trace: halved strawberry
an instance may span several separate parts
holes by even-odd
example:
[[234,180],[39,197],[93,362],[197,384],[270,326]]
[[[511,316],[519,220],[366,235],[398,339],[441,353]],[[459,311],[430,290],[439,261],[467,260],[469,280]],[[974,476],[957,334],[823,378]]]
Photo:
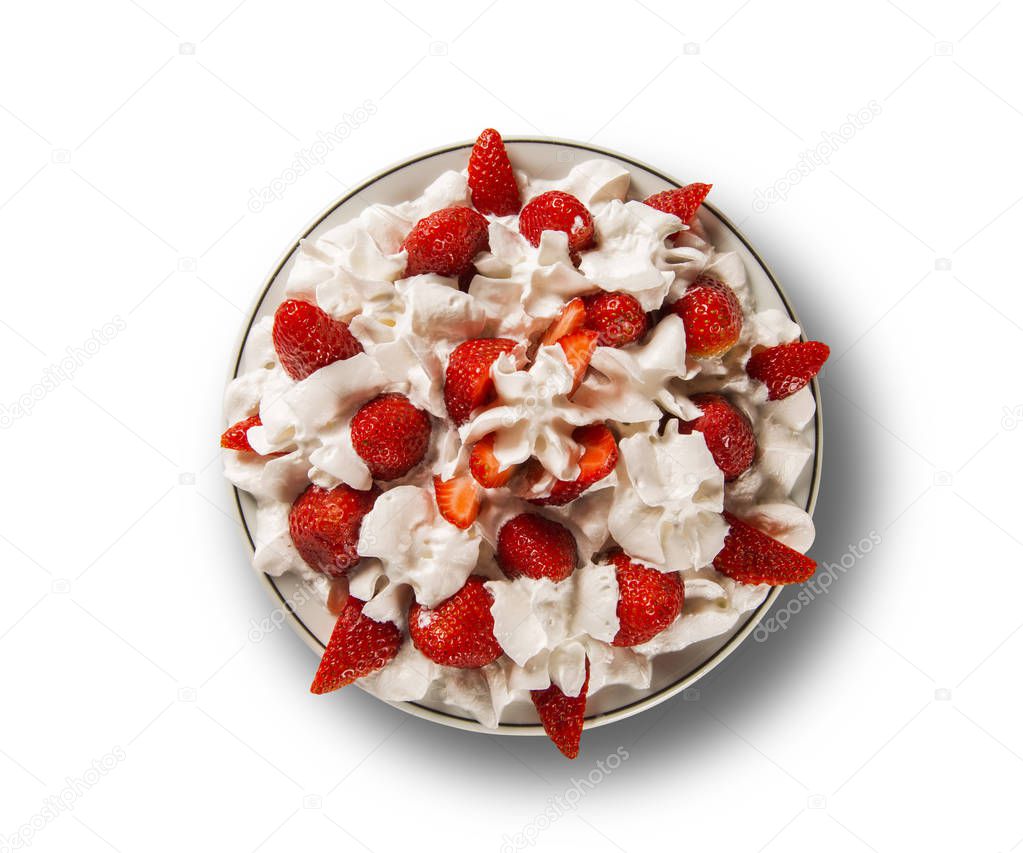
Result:
[[435,474],[433,480],[436,502],[441,515],[449,522],[462,529],[469,528],[478,516],[481,503],[481,493],[479,487],[471,476],[461,476],[445,481]]
[[515,471],[517,466],[501,467],[494,453],[495,433],[490,433],[475,444],[471,450],[469,464],[472,475],[480,485],[486,488],[497,488],[505,485]]
[[542,345],[552,345],[581,327],[586,319],[586,308],[583,299],[576,297],[566,304],[558,315],[545,332],[541,341]]
[[730,526],[724,545],[713,561],[714,569],[740,583],[753,585],[760,584],[780,585],[804,582],[812,576],[816,568],[815,561],[742,521],[730,513],[725,511],[724,517]]
[[379,622],[362,614],[362,610],[365,602],[350,596],[338,618],[310,689],[313,694],[327,693],[345,686],[383,667],[394,658],[401,644],[402,634],[393,622]]
[[417,602],[413,603],[408,614],[408,626],[411,639],[416,648],[435,663],[456,668],[479,668],[493,662],[504,653],[494,634],[495,624],[491,609],[494,599],[485,586],[486,578],[472,574],[459,591],[433,608],[427,608]]
[[[686,224],[690,223],[696,214],[700,206],[712,188],[712,184],[693,183],[688,185],[658,193],[645,199],[643,203],[654,208],[676,216]],[[676,243],[683,232],[676,232],[670,236]]]
[[579,461],[580,473],[576,480],[570,481],[560,480],[556,481],[549,496],[530,500],[534,505],[550,505],[559,506],[568,503],[578,497],[590,487],[610,474],[614,469],[618,459],[618,449],[614,436],[604,424],[598,423],[577,428],[573,433],[573,440],[583,446],[583,454]]
[[669,307],[683,320],[686,336],[686,353],[695,358],[707,358],[721,356],[734,346],[739,340],[743,322],[742,308],[734,292],[727,284],[713,277],[702,275],[688,285],[683,297]]
[[445,373],[444,399],[448,414],[457,427],[468,420],[473,410],[493,400],[495,393],[490,371],[492,363],[502,354],[512,352],[516,342],[503,338],[468,340],[459,345],[450,355]]
[[295,381],[303,380],[316,371],[339,360],[346,360],[364,351],[362,345],[351,333],[347,325],[329,315],[316,305],[300,300],[291,299],[283,301],[275,312],[272,331],[272,340],[282,368]]
[[746,370],[749,376],[767,384],[769,399],[778,400],[789,396],[805,387],[818,373],[830,354],[830,348],[824,343],[813,341],[796,341],[755,352],[748,360]]
[[230,427],[222,434],[220,444],[221,448],[244,452],[254,452],[248,440],[247,435],[248,430],[254,427],[262,425],[258,414],[239,421]]
[[471,151],[468,163],[468,182],[474,207],[482,213],[503,216],[517,213],[521,206],[521,198],[512,167],[500,134],[492,128],[487,128],[480,134]]
[[585,680],[577,697],[566,696],[562,690],[553,683],[546,689],[531,691],[531,697],[545,731],[557,748],[569,759],[575,759],[578,754],[585,715],[590,669],[587,659]]
[[448,207],[430,214],[417,222],[406,237],[400,248],[408,252],[407,266],[404,273],[405,277],[428,273],[458,278],[470,268],[474,258],[488,246],[488,222],[479,212],[467,207]]
[[583,379],[598,344],[599,332],[587,329],[581,329],[561,338],[558,342],[564,352],[569,364],[573,371],[573,385],[569,396],[577,390]]

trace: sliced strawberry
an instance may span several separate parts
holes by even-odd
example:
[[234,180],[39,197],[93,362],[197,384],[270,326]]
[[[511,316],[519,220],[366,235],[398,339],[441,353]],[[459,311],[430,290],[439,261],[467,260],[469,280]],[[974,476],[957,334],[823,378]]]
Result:
[[621,549],[617,549],[606,557],[616,568],[616,577],[619,589],[619,598],[616,612],[621,626],[611,645],[625,647],[639,645],[648,641],[668,627],[680,614],[684,601],[684,587],[678,572],[662,572],[632,561]]
[[586,309],[584,301],[580,298],[576,297],[566,304],[562,310],[545,332],[541,341],[542,345],[552,345],[581,327],[586,319]]
[[338,618],[310,689],[313,694],[324,694],[345,686],[383,667],[395,657],[401,644],[402,634],[393,622],[379,622],[361,613],[365,602],[350,596],[347,603]]
[[723,473],[726,481],[735,480],[752,465],[757,451],[756,437],[748,417],[721,395],[707,393],[695,395],[690,400],[701,409],[701,416],[692,421],[678,421],[678,431],[683,434],[691,434],[694,430],[702,433],[716,464]]
[[486,436],[475,444],[470,453],[470,470],[473,476],[480,485],[486,488],[497,488],[505,485],[515,471],[517,466],[501,467],[494,453],[495,434],[491,433]]
[[467,207],[450,207],[435,212],[418,221],[406,237],[400,248],[408,252],[405,277],[428,273],[458,278],[470,268],[474,258],[488,246],[488,222],[479,212]]
[[229,427],[222,435],[220,444],[221,448],[242,452],[254,452],[248,440],[247,435],[248,430],[254,427],[262,425],[258,414],[242,420]]
[[762,584],[780,585],[804,582],[812,576],[816,568],[816,562],[725,511],[724,516],[730,527],[722,549],[714,559],[713,564],[716,570],[740,583],[753,585]]
[[585,326],[596,331],[600,334],[599,345],[619,348],[639,340],[646,334],[649,326],[649,320],[638,300],[628,293],[616,292],[602,292],[586,298],[585,303],[586,315]]
[[346,324],[333,318],[317,306],[305,301],[290,299],[281,303],[275,313],[272,332],[273,343],[282,367],[292,379],[299,381],[306,378],[314,372],[337,361],[348,359],[363,351],[362,345],[351,333]]
[[830,354],[830,348],[825,344],[814,341],[797,341],[761,350],[751,355],[746,366],[747,373],[750,377],[766,383],[770,400],[780,400],[804,388],[818,373]]
[[515,345],[514,341],[502,338],[474,339],[460,344],[450,355],[445,374],[444,398],[448,414],[457,426],[468,420],[473,410],[493,400],[495,395],[494,387],[490,372],[491,365],[502,354],[511,352]]
[[494,634],[494,620],[491,610],[493,596],[484,585],[487,579],[472,574],[459,591],[433,608],[427,608],[416,602],[411,606],[408,616],[409,633],[415,647],[429,659],[443,666],[462,668],[478,668],[494,662],[503,652]]
[[604,424],[598,423],[577,428],[573,433],[573,440],[583,446],[583,454],[579,461],[580,475],[573,481],[557,480],[548,497],[532,499],[530,502],[537,505],[563,505],[577,498],[590,487],[610,474],[614,469],[618,459],[618,448],[613,435]]
[[[648,197],[643,203],[662,211],[676,216],[688,225],[695,216],[700,206],[712,188],[712,184],[693,183],[682,187],[665,191]],[[676,232],[670,236],[676,243],[683,232]]]
[[406,396],[398,393],[388,393],[379,396],[362,406],[351,420],[351,442],[356,452],[366,463],[375,479],[386,481],[402,478],[424,458],[429,445],[432,424],[427,414],[413,405]]
[[507,577],[514,578],[521,576],[537,579],[546,578],[557,583],[569,577],[575,569],[578,559],[577,545],[573,534],[564,526],[554,521],[533,513],[522,513],[506,522],[500,529],[495,556],[500,567]]
[[521,198],[512,167],[500,133],[489,127],[480,134],[471,151],[468,164],[468,181],[474,207],[482,213],[503,216],[517,213],[521,206]]
[[709,276],[700,276],[688,286],[682,298],[671,305],[671,310],[683,320],[686,336],[686,353],[695,358],[709,358],[723,355],[738,342],[743,322],[742,308],[734,292],[726,283]]
[[578,696],[572,697],[566,696],[562,690],[553,683],[546,689],[531,691],[531,697],[545,731],[557,748],[569,759],[575,759],[578,754],[585,715],[590,669],[587,659],[585,679]]
[[573,253],[589,248],[594,242],[594,226],[592,216],[583,203],[573,195],[559,191],[548,191],[530,200],[522,209],[519,219],[519,231],[534,246],[539,246],[541,237],[543,231],[561,231],[567,234],[569,251]]
[[360,559],[357,548],[362,519],[371,509],[381,491],[375,486],[369,491],[360,491],[343,484],[329,490],[311,484],[293,504],[289,514],[289,531],[293,542],[300,555],[311,568],[330,577],[343,577]]
[[477,518],[481,503],[481,493],[479,487],[471,476],[461,476],[445,481],[435,475],[433,480],[436,502],[441,515],[449,522],[462,529],[470,527]]
[[573,372],[573,386],[569,396],[577,390],[583,379],[598,344],[599,332],[587,329],[581,329],[563,337],[558,341]]

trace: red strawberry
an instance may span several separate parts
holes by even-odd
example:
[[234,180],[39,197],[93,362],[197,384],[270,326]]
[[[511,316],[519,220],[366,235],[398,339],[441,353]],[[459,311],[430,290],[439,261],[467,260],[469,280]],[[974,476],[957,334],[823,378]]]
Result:
[[494,620],[490,609],[493,602],[493,595],[484,587],[485,578],[472,574],[458,592],[433,608],[426,608],[417,602],[412,604],[408,616],[409,633],[415,647],[429,659],[441,665],[460,668],[478,668],[494,662],[503,652],[494,635]]
[[262,425],[258,414],[242,420],[229,427],[221,436],[221,448],[244,452],[254,452],[248,440],[247,435],[248,430],[254,427]]
[[356,452],[366,463],[375,479],[387,481],[402,477],[422,460],[428,448],[431,429],[430,420],[426,413],[417,408],[402,394],[388,393],[379,396],[361,407],[351,421],[351,442]]
[[785,398],[805,387],[818,373],[830,354],[830,348],[825,344],[814,341],[796,341],[755,352],[748,360],[746,369],[748,376],[766,383],[770,400],[776,400]]
[[[666,213],[675,215],[687,225],[691,222],[700,206],[712,188],[711,184],[694,183],[682,187],[661,192],[651,196],[644,200],[645,204]],[[682,232],[677,232],[671,236],[676,243]]]
[[361,613],[365,602],[350,596],[347,603],[338,618],[310,689],[313,694],[324,694],[345,686],[383,667],[395,657],[402,641],[401,632],[393,622],[379,622]]
[[737,518],[726,511],[724,516],[730,527],[722,549],[714,559],[713,564],[716,570],[740,583],[779,585],[804,582],[813,575],[817,565],[814,561]]
[[570,252],[578,252],[591,246],[594,238],[594,227],[591,214],[579,199],[567,193],[556,191],[548,191],[534,198],[522,208],[519,219],[519,231],[534,246],[539,246],[542,231],[562,231],[568,234],[568,247]]
[[530,502],[539,505],[563,505],[575,499],[591,486],[608,475],[613,471],[618,459],[618,449],[613,434],[602,424],[598,423],[576,428],[573,433],[573,440],[583,446],[583,454],[579,461],[580,473],[576,480],[572,481],[557,480],[548,497],[534,499]]
[[634,562],[619,548],[606,557],[615,566],[619,593],[617,608],[620,627],[611,645],[625,647],[639,645],[648,641],[669,626],[678,616],[682,609],[684,601],[684,587],[678,572],[665,573]]
[[467,207],[449,207],[435,212],[418,221],[406,237],[400,248],[409,252],[405,277],[428,273],[458,278],[470,268],[474,258],[488,246],[488,222],[479,212]]
[[471,451],[469,463],[472,475],[480,485],[489,488],[497,488],[505,485],[515,471],[517,466],[511,466],[502,469],[494,453],[494,445],[495,435],[490,433],[474,445]]
[[621,347],[639,340],[646,334],[649,324],[648,318],[637,299],[629,294],[617,292],[602,292],[585,299],[586,316],[585,326],[596,331],[600,334],[599,346]]
[[586,319],[586,310],[584,301],[580,298],[576,297],[564,306],[561,312],[544,333],[541,343],[545,345],[552,345],[564,337],[580,328]]
[[694,430],[702,433],[716,464],[724,474],[726,481],[734,480],[752,465],[757,449],[755,434],[748,417],[719,394],[697,394],[690,399],[700,408],[702,414],[693,421],[678,421],[678,431],[683,434],[691,434]]
[[449,522],[462,529],[470,527],[477,518],[481,503],[481,495],[479,487],[472,477],[463,476],[444,481],[438,476],[434,476],[433,481],[437,506],[442,516]]
[[468,163],[468,181],[474,207],[482,213],[503,216],[517,213],[522,205],[513,170],[500,134],[496,130],[488,128],[481,133],[473,146]]
[[496,555],[497,563],[508,578],[523,576],[536,579],[546,578],[558,583],[570,576],[575,569],[578,558],[576,542],[571,532],[560,524],[537,514],[523,513],[505,523],[499,531]]
[[587,329],[581,329],[561,338],[558,342],[564,352],[569,365],[573,371],[573,386],[569,396],[577,390],[583,379],[598,344],[599,332]]
[[502,338],[487,339],[473,339],[460,344],[450,355],[445,374],[444,398],[448,414],[457,426],[468,420],[473,410],[493,400],[495,393],[490,371],[491,365],[501,354],[511,352],[515,345],[514,341]]
[[306,378],[314,372],[337,361],[347,359],[363,351],[363,347],[350,332],[346,324],[333,318],[317,306],[305,301],[290,299],[281,303],[275,313],[272,333],[273,343],[282,367],[292,379],[299,381]]
[[709,276],[700,276],[688,286],[682,298],[676,301],[670,308],[684,321],[687,354],[696,358],[707,358],[721,356],[737,343],[741,332],[743,319],[742,310],[736,295],[727,284]]
[[589,663],[587,659],[585,680],[577,697],[566,696],[562,690],[553,683],[546,689],[531,691],[531,697],[545,731],[557,748],[569,759],[577,758],[584,720],[589,679]]
[[341,577],[359,561],[357,546],[362,519],[369,512],[381,491],[375,487],[367,491],[360,491],[343,484],[329,490],[311,484],[294,503],[289,514],[289,531],[295,547],[308,565],[315,570],[332,577]]

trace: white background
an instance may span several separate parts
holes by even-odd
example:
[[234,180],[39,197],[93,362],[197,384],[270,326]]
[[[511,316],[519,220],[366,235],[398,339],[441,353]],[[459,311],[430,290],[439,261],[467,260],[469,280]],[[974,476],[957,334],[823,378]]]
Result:
[[[535,850],[936,850],[1007,851],[1023,847],[1019,571],[1023,532],[1016,489],[1023,439],[1023,391],[1018,380],[1023,308],[1015,251],[1023,224],[1023,76],[1019,69],[1020,4],[866,0],[862,3],[476,0],[468,3],[104,0],[5,4],[0,61],[0,242],[3,252],[2,469],[0,639],[0,835],[26,832],[34,849],[74,851],[512,849],[528,834]],[[473,137],[488,124],[509,135],[552,134],[616,148],[686,180],[714,181],[713,201],[744,228],[789,290],[810,336],[830,342],[834,354],[823,378],[826,454],[814,557],[848,570],[764,643],[751,641],[687,697],[586,735],[578,761],[564,761],[545,740],[467,735],[411,718],[352,689],[321,699],[306,692],[316,659],[286,627],[254,643],[249,632],[271,607],[249,568],[218,466],[219,403],[237,332],[264,275],[290,240],[318,211],[368,174],[420,150]],[[250,193],[288,178],[293,159],[368,99],[376,114],[257,213]],[[836,143],[848,115],[875,102],[880,114]],[[829,161],[785,176],[820,143]],[[608,775],[596,763],[620,748],[630,757]],[[65,378],[49,368],[84,347]],[[45,817],[46,797],[64,797],[65,807]],[[13,408],[36,388],[29,413]],[[753,207],[774,186],[778,200]],[[575,788],[593,770],[600,784]]]

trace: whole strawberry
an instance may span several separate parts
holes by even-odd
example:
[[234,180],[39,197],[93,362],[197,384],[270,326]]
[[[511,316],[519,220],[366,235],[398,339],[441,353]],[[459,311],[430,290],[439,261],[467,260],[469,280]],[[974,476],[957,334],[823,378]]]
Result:
[[473,410],[494,400],[495,392],[490,370],[493,363],[501,354],[511,352],[515,345],[514,341],[502,338],[474,339],[460,344],[450,355],[445,374],[444,399],[449,416],[457,427],[468,420]]
[[472,574],[458,592],[433,608],[427,608],[416,602],[411,606],[408,616],[409,633],[415,647],[429,659],[441,665],[462,668],[478,668],[494,662],[503,652],[494,635],[494,620],[490,609],[494,598],[484,585],[486,579]]
[[579,461],[580,475],[573,481],[557,480],[547,497],[532,499],[530,502],[536,505],[549,505],[558,506],[566,504],[575,499],[593,485],[608,476],[615,468],[618,458],[618,447],[613,435],[604,424],[598,423],[576,428],[573,432],[573,440],[582,447],[583,452]]
[[395,657],[401,644],[402,636],[396,625],[391,622],[379,622],[361,613],[365,602],[350,596],[338,618],[316,674],[310,688],[313,694],[324,694],[345,686],[383,667]]
[[283,301],[275,313],[272,334],[273,343],[282,367],[292,379],[299,381],[305,379],[314,372],[337,361],[347,359],[363,351],[363,347],[351,333],[346,324],[333,318],[317,306],[305,301],[291,299]]
[[388,481],[403,477],[422,460],[429,446],[431,427],[429,416],[413,405],[406,396],[396,393],[388,393],[379,396],[362,406],[353,418],[351,424],[351,437],[353,448],[366,464],[375,479]]
[[637,299],[630,294],[618,292],[602,292],[585,299],[586,316],[585,323],[586,327],[599,333],[598,345],[619,348],[638,341],[646,334],[649,326],[649,319]]
[[713,565],[716,570],[740,583],[753,585],[762,584],[779,585],[804,582],[812,576],[816,568],[816,562],[725,511],[724,516],[730,527],[722,549],[714,559]]
[[634,562],[619,548],[606,557],[615,566],[619,593],[617,611],[620,627],[612,642],[614,646],[629,647],[647,642],[666,628],[680,615],[684,601],[684,587],[678,572],[663,572]]
[[523,576],[536,579],[545,578],[558,583],[570,576],[576,567],[578,556],[575,538],[567,528],[556,522],[536,514],[523,513],[506,522],[499,531],[496,555],[497,563],[508,578]]
[[578,696],[567,696],[558,686],[552,683],[547,689],[531,691],[531,698],[545,731],[556,747],[569,759],[577,758],[584,722],[590,671],[589,663],[587,659],[585,678]]
[[548,191],[532,199],[522,208],[519,219],[519,231],[534,246],[539,246],[542,231],[562,231],[568,235],[568,248],[571,253],[579,252],[592,246],[594,237],[594,226],[592,216],[583,203],[573,195],[559,191]]
[[688,286],[683,296],[670,307],[683,320],[686,336],[686,353],[695,358],[709,358],[723,355],[738,342],[743,322],[742,308],[735,294],[727,284],[709,276],[700,276]]
[[429,273],[458,278],[470,268],[474,258],[488,246],[488,222],[479,212],[467,207],[449,207],[435,212],[418,221],[406,237],[400,248],[408,252],[405,277]]
[[699,407],[702,414],[695,421],[678,421],[678,431],[683,434],[691,434],[694,430],[702,433],[712,457],[727,481],[735,480],[752,465],[757,449],[756,437],[748,417],[720,395],[707,393],[692,396],[691,401]]
[[300,555],[311,568],[331,577],[341,577],[359,561],[357,546],[362,519],[369,512],[380,492],[375,486],[369,491],[360,491],[343,484],[329,490],[311,484],[294,503],[289,514],[289,531],[293,542]]
[[473,146],[468,163],[468,182],[474,207],[482,213],[503,216],[517,213],[521,206],[521,198],[512,167],[501,136],[496,130],[488,128],[481,133]]
[[830,354],[830,348],[825,344],[814,341],[805,342],[797,341],[765,349],[753,353],[747,362],[746,371],[749,376],[767,384],[769,400],[780,400],[804,388],[818,373]]
[[[677,216],[684,223],[688,225],[694,218],[700,206],[710,191],[713,185],[701,183],[694,183],[681,187],[661,192],[651,196],[644,200],[645,204],[666,213]],[[676,242],[683,232],[677,232],[669,236]]]

